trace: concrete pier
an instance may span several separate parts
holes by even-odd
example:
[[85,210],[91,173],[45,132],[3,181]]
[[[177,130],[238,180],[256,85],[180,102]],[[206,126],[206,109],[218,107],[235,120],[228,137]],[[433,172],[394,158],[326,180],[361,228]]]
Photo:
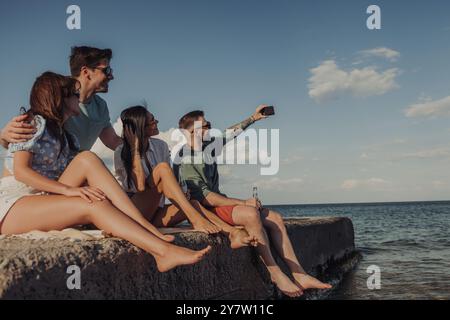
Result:
[[[230,249],[228,240],[222,235],[209,236],[198,232],[182,232],[176,234],[175,244],[199,250],[209,244],[213,247],[211,253],[202,261],[196,265],[179,267],[166,273],[157,272],[154,260],[151,256],[126,241],[113,238],[108,238],[97,240],[71,240],[67,239],[47,240],[31,240],[14,237],[6,237],[0,240],[0,298],[5,299],[274,299],[282,297],[273,285],[263,265],[252,248]],[[353,225],[349,218],[322,217],[286,219],[286,224],[297,255],[306,270],[321,279],[337,284],[345,273],[354,267],[360,256],[355,250]],[[67,289],[67,279],[72,275],[67,273],[67,268],[71,265],[77,265],[81,271],[81,289]],[[307,293],[306,298],[326,298],[326,293],[312,292]]]

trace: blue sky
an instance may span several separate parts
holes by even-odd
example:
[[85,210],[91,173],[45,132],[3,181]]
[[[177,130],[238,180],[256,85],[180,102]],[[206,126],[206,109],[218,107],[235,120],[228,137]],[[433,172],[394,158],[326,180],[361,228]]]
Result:
[[[203,108],[215,127],[224,128],[246,117],[261,103],[275,104],[277,116],[257,124],[256,128],[280,128],[280,171],[276,176],[262,177],[257,166],[231,166],[222,169],[225,192],[236,197],[250,197],[252,184],[257,183],[262,200],[267,203],[302,203],[441,200],[450,199],[450,126],[448,122],[450,113],[450,23],[448,19],[449,1],[365,1],[361,0],[329,1],[242,1],[230,0],[200,1],[44,1],[1,1],[0,6],[0,82],[1,126],[17,113],[19,105],[27,105],[29,91],[36,76],[47,70],[69,74],[68,59],[71,46],[81,44],[113,48],[115,77],[106,98],[114,122],[122,109],[145,100],[160,121],[160,130],[166,131],[175,126],[180,115],[195,108]],[[380,5],[382,15],[382,30],[371,31],[366,28],[366,8],[372,4]],[[66,7],[75,3],[81,7],[82,30],[66,29]]]

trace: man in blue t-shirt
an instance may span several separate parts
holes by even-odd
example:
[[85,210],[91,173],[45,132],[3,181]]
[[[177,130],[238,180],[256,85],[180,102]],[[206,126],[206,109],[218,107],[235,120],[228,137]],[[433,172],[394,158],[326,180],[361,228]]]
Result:
[[[79,93],[81,114],[68,119],[65,125],[65,129],[77,137],[80,144],[81,150],[90,150],[98,137],[106,147],[114,150],[122,143],[122,139],[117,135],[110,122],[109,110],[105,101],[96,94],[108,92],[108,86],[110,81],[114,79],[112,70],[110,66],[110,61],[112,58],[112,49],[100,49],[92,47],[81,46],[72,48],[70,59],[70,63],[71,75],[80,82],[81,87]],[[10,121],[1,131],[0,136],[0,144],[7,149],[9,143],[23,142],[29,140],[33,135],[35,128],[31,125],[25,122],[26,116],[17,116]]]

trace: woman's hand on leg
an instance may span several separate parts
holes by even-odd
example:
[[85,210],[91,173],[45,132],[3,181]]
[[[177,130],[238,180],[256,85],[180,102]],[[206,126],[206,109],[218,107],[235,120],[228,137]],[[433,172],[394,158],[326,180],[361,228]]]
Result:
[[86,186],[82,187],[67,187],[66,191],[62,194],[68,197],[80,197],[85,200],[89,202],[92,202],[96,200],[99,201],[105,200],[106,198],[105,194],[98,188],[94,187]]

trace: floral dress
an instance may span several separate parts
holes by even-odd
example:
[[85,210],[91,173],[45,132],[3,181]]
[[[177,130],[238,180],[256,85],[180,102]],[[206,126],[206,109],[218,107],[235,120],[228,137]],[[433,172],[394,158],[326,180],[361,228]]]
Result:
[[[33,121],[36,128],[36,132],[32,138],[25,142],[9,144],[8,154],[5,160],[5,167],[9,172],[13,174],[13,153],[19,151],[27,151],[33,154],[31,166],[33,170],[46,177],[53,180],[57,180],[78,152],[79,148],[78,140],[71,134],[71,138],[75,145],[76,150],[71,150],[67,138],[64,136],[65,142],[63,147],[59,140],[52,136],[46,126],[46,121],[41,115],[36,115]],[[0,223],[15,202],[24,196],[33,195],[45,194],[43,191],[37,190],[18,181],[12,176],[4,177],[0,179]]]

